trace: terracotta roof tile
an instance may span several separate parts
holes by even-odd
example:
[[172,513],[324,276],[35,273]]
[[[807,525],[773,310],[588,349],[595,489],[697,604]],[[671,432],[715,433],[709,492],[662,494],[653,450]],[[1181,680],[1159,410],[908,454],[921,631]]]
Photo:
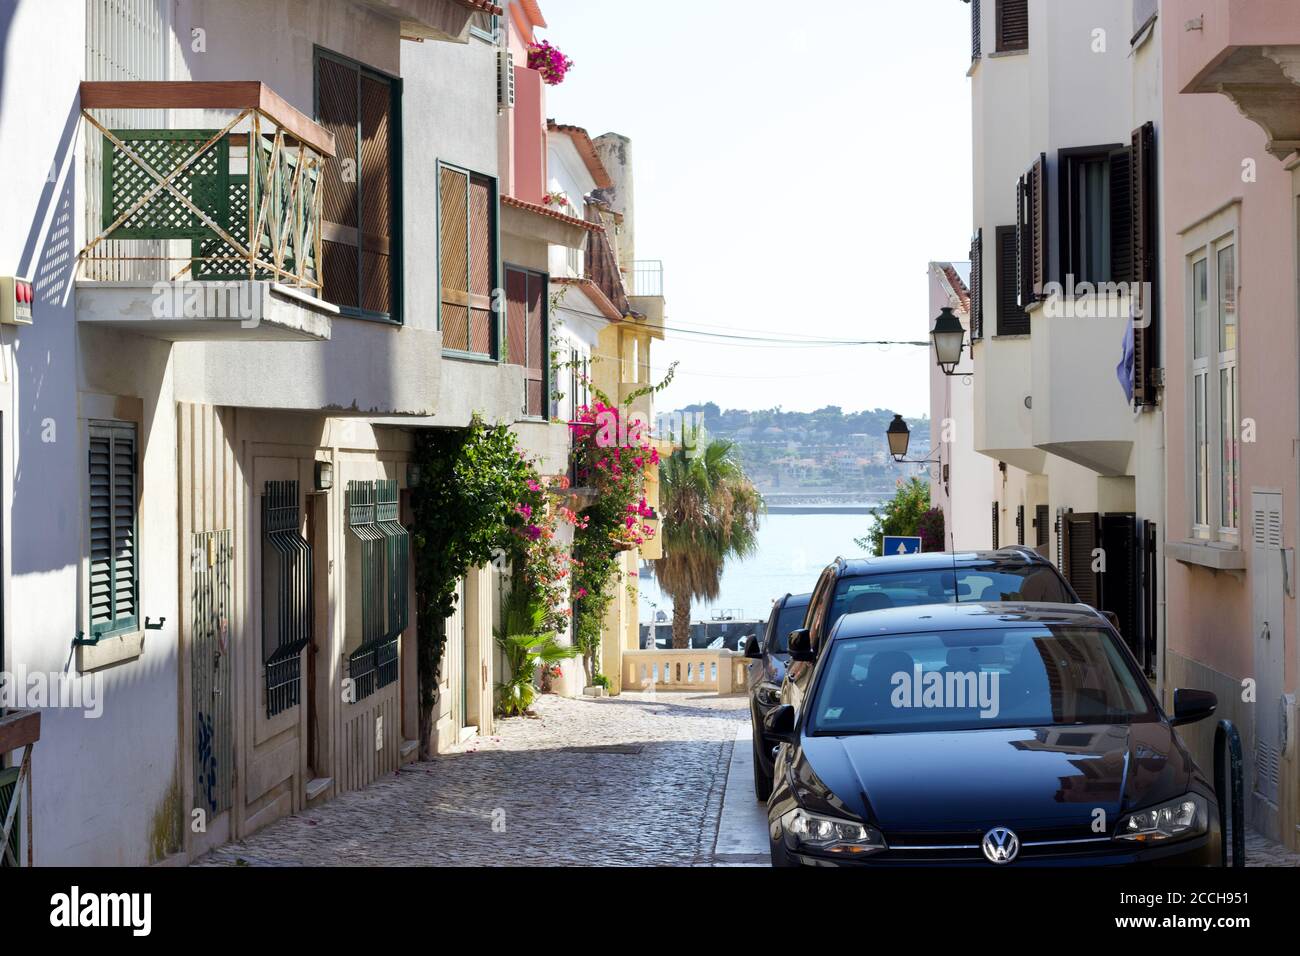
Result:
[[556,284],[579,287],[606,317],[612,321],[622,321],[625,317],[594,280],[587,278],[579,278],[551,276],[550,281]]
[[544,205],[532,203],[504,194],[501,198],[501,204],[517,208],[540,215],[571,225],[581,227],[590,231],[603,231],[603,227],[600,223],[592,222],[560,213]]
[[970,306],[970,292],[953,266],[948,263],[943,263],[940,268],[960,301],[962,309],[969,314]]
[[498,16],[502,16],[504,12],[503,8],[487,0],[455,0],[458,4],[473,11],[484,12]]

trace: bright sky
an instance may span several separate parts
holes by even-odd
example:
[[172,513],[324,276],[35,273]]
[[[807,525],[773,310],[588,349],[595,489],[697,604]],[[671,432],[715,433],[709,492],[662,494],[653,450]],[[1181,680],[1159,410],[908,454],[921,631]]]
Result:
[[[548,114],[560,122],[583,126],[594,136],[614,130],[632,138],[634,148],[638,259],[664,259],[668,326],[762,336],[921,340],[928,334],[927,262],[968,258],[971,223],[969,6],[956,0],[819,4],[786,0],[540,0],[550,28],[540,32],[576,63],[563,84],[548,91]],[[729,408],[808,410],[836,404],[850,411],[884,406],[911,416],[928,412],[928,352],[918,348],[758,346],[752,343],[723,343],[670,332],[651,357],[658,376],[676,359],[681,363],[674,383],[655,401],[660,410],[711,400]]]

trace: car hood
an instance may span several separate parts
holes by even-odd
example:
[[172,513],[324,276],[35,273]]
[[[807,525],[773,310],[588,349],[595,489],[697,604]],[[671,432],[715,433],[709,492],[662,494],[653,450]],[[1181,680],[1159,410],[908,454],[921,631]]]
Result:
[[936,733],[913,733],[803,738],[800,754],[792,769],[800,802],[812,809],[823,808],[873,822],[885,832],[935,832],[1001,825],[1045,829],[1091,825],[1099,808],[1105,813],[1105,826],[1113,828],[1122,813],[1178,797],[1188,791],[1196,766],[1178,738],[1163,720],[1130,724],[1055,726]]

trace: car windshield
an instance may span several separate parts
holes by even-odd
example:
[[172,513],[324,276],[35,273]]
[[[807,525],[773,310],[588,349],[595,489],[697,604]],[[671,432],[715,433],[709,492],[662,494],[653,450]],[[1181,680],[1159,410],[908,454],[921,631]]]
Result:
[[793,606],[788,603],[778,614],[775,625],[775,630],[770,639],[770,645],[767,649],[768,653],[788,653],[788,637],[791,631],[802,627],[808,605]]
[[1055,570],[1049,566],[1024,563],[990,562],[977,565],[872,574],[838,579],[827,626],[832,628],[843,614],[926,604],[995,602],[1035,602],[1074,603],[1075,598],[1069,594]]
[[1012,727],[1134,722],[1156,720],[1156,713],[1110,632],[1099,627],[1048,625],[935,632],[835,640],[811,708],[809,733],[825,735],[952,731]]

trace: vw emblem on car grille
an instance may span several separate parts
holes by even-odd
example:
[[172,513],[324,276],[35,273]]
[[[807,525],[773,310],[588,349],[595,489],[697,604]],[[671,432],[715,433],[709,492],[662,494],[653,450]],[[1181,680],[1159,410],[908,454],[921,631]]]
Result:
[[992,863],[1000,865],[1010,863],[1017,857],[1020,847],[1019,839],[1013,831],[1004,827],[995,827],[985,834],[982,841],[982,850],[985,857]]

